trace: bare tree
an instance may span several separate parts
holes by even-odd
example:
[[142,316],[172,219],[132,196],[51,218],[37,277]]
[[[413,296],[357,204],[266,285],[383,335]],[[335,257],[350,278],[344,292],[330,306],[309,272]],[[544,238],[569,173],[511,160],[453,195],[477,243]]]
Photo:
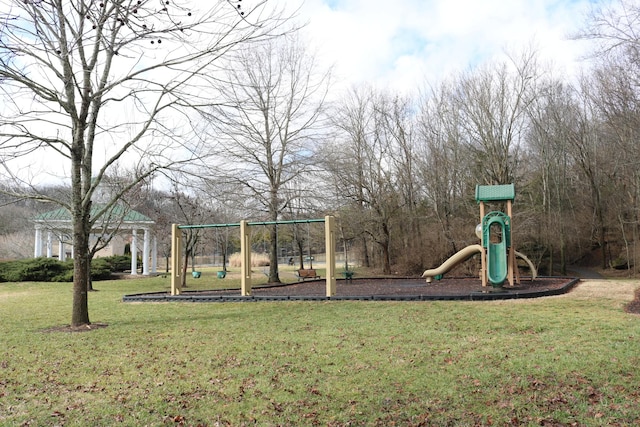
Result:
[[624,245],[624,255],[620,257],[628,269],[638,270],[640,266],[638,259],[640,255],[637,245],[640,239],[640,171],[638,167],[640,163],[640,147],[638,143],[640,136],[640,87],[637,80],[640,66],[633,58],[624,57],[616,61],[611,61],[595,70],[593,82],[595,90],[593,101],[603,118],[602,129],[611,162],[610,176],[614,178],[612,182],[613,193],[619,196],[611,203],[610,212],[617,216],[616,220]]
[[[209,121],[206,133],[211,139],[211,151],[217,153],[216,167],[212,172],[212,178],[242,189],[242,197],[256,200],[268,221],[276,221],[297,194],[288,192],[287,185],[298,180],[312,168],[314,155],[322,133],[325,99],[330,81],[328,72],[319,72],[315,57],[307,51],[295,34],[281,39],[267,41],[239,52],[227,74],[227,82],[219,86],[220,97],[224,102],[203,113]],[[271,225],[269,234],[270,252],[269,282],[279,282],[277,263],[277,225]]]
[[[125,188],[96,210],[92,203],[92,196],[111,166],[120,160],[141,159],[130,182],[131,187],[161,168],[173,166],[192,157],[192,151],[176,147],[175,143],[185,140],[186,108],[203,103],[208,77],[213,75],[211,65],[236,45],[273,34],[282,20],[265,10],[265,1],[259,1],[255,10],[242,10],[239,3],[230,1],[214,2],[204,8],[201,3],[179,0],[158,3],[150,0],[82,0],[78,1],[54,0],[29,1],[3,0],[0,4],[0,95],[3,108],[0,114],[0,140],[1,162],[6,176],[25,181],[31,178],[20,173],[34,156],[47,157],[50,165],[57,163],[62,167],[53,173],[70,178],[71,196],[70,200],[50,200],[60,204],[70,212],[73,225],[73,243],[75,248],[73,301],[71,323],[74,327],[90,324],[87,300],[88,269],[91,259],[89,236],[97,220],[105,214],[130,187]],[[47,199],[32,186],[31,198]]]
[[389,158],[390,167],[396,178],[396,183],[399,195],[399,202],[404,211],[404,219],[398,224],[400,228],[407,231],[401,233],[404,237],[400,249],[404,252],[414,252],[420,248],[421,236],[421,229],[417,220],[418,212],[418,202],[419,186],[416,147],[417,149],[417,134],[415,130],[415,110],[412,99],[408,97],[391,96],[383,100],[378,108],[384,124],[385,138],[389,140],[391,147]]
[[588,39],[596,43],[595,57],[598,62],[585,88],[594,112],[601,121],[600,135],[602,146],[606,145],[610,167],[606,172],[609,176],[616,178],[610,184],[611,191],[600,191],[604,194],[618,194],[618,198],[610,204],[603,202],[612,217],[615,213],[616,218],[602,219],[601,222],[616,223],[624,243],[624,255],[620,258],[626,261],[627,268],[637,265],[636,260],[640,255],[636,246],[640,236],[640,219],[638,215],[640,204],[640,174],[637,169],[640,162],[640,150],[637,142],[640,135],[640,56],[640,28],[637,23],[640,18],[640,6],[635,2],[627,0],[619,0],[593,8],[582,31],[576,37]]
[[[559,264],[561,274],[566,274],[568,255],[571,240],[579,240],[580,234],[577,230],[577,217],[574,205],[577,201],[575,195],[579,193],[573,184],[575,173],[575,169],[570,142],[571,135],[575,134],[581,111],[575,88],[551,78],[543,86],[528,112],[530,123],[527,138],[530,161],[526,162],[529,166],[528,187],[529,197],[532,201],[530,209],[533,218],[528,222],[538,225],[529,227],[541,247],[537,254],[540,261],[545,257],[548,261],[547,273],[553,274],[555,263]],[[529,255],[533,258],[535,254],[530,251]]]
[[489,184],[502,184],[515,182],[517,173],[520,144],[526,124],[526,110],[533,97],[531,91],[538,74],[535,52],[527,51],[518,58],[506,62],[486,65],[462,76],[459,82],[458,107],[463,115],[462,122],[469,145],[473,148],[477,159],[477,167],[476,172],[483,182]]
[[[182,225],[197,225],[205,223],[205,219],[209,216],[204,204],[200,202],[197,195],[190,195],[183,192],[179,185],[175,183],[170,194],[175,216],[175,221]],[[189,262],[192,261],[192,271],[195,271],[195,258],[197,249],[202,237],[204,229],[198,228],[188,228],[183,231],[183,242],[184,256],[181,276],[182,280],[181,286],[186,288],[186,278]]]
[[371,88],[356,88],[350,92],[340,104],[334,117],[334,124],[341,133],[338,140],[328,151],[326,167],[332,178],[336,193],[349,202],[343,211],[343,222],[351,222],[353,227],[357,229],[363,244],[363,255],[366,266],[368,262],[367,239],[374,242],[379,252],[383,273],[391,273],[391,247],[392,229],[394,222],[402,208],[403,202],[398,191],[396,170],[393,164],[397,141],[395,137],[404,133],[404,139],[409,129],[403,124],[398,128],[399,123],[394,118],[394,102],[392,98]]
[[640,17],[640,6],[633,0],[617,0],[615,1],[594,5],[587,17],[584,28],[574,35],[574,39],[582,39],[589,40],[595,43],[595,48],[593,52],[594,57],[618,56],[622,55],[630,58],[637,63],[640,58],[640,30],[637,25]]
[[[475,187],[478,178],[473,175],[474,163],[470,160],[473,158],[467,145],[462,122],[462,115],[457,106],[456,94],[458,86],[454,79],[431,89],[423,95],[417,127],[421,142],[418,153],[419,177],[424,192],[423,196],[440,227],[440,233],[436,234],[444,238],[444,242],[431,249],[439,259],[459,250],[460,244],[468,244],[467,240],[461,241],[461,237],[457,232],[460,228],[456,222],[461,218],[475,219],[475,206],[473,213],[469,213],[466,207],[468,196]],[[446,247],[446,250],[440,250],[439,246]],[[466,237],[469,232],[463,232]],[[435,241],[440,243],[440,237]]]

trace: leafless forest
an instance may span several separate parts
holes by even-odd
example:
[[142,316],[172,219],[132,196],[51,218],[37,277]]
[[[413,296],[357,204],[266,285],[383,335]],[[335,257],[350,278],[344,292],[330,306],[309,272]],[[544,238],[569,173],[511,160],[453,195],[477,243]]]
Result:
[[[243,218],[256,221],[318,218],[330,213],[338,218],[340,251],[345,246],[352,262],[377,268],[384,273],[412,274],[438,264],[464,246],[478,242],[473,230],[480,219],[474,196],[476,184],[516,184],[512,239],[518,250],[528,255],[545,274],[562,274],[572,264],[625,269],[635,275],[640,267],[640,84],[640,10],[637,2],[625,0],[585,17],[584,29],[575,39],[593,41],[593,50],[579,76],[570,76],[540,60],[534,47],[526,47],[500,61],[485,63],[438,82],[427,82],[408,96],[372,86],[360,86],[336,92],[329,70],[322,70],[295,30],[230,50],[216,70],[216,85],[190,105],[192,130],[181,144],[193,153],[189,161],[166,168],[146,165],[144,152],[134,169],[121,162],[119,168],[103,172],[114,182],[135,183],[117,194],[125,203],[155,220],[160,256],[168,256],[170,224],[233,223]],[[4,173],[5,193],[0,211],[0,257],[7,259],[33,256],[33,216],[52,208],[52,204],[15,196],[21,192],[32,194],[34,189]],[[295,256],[321,246],[321,228],[287,226],[262,228],[254,232],[254,244],[277,257]],[[218,254],[226,244],[233,248],[236,231],[194,231],[187,245],[194,255]],[[37,185],[48,201],[66,197],[66,185]],[[180,132],[157,128],[175,140]]]

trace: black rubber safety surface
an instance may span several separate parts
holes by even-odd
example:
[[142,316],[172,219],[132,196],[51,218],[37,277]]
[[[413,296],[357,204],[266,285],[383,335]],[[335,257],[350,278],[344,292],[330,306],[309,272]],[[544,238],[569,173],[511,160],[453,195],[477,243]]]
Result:
[[542,297],[567,293],[580,281],[576,278],[566,277],[540,277],[533,280],[524,277],[519,284],[497,288],[489,286],[483,288],[478,278],[448,278],[430,283],[421,278],[354,279],[350,282],[338,280],[336,284],[336,294],[330,297],[326,297],[326,283],[323,279],[283,285],[254,287],[250,296],[241,296],[238,289],[229,290],[187,291],[179,295],[173,296],[165,292],[124,295],[123,302],[247,302],[270,301],[340,301],[349,300],[372,301],[421,301],[454,300],[476,301]]

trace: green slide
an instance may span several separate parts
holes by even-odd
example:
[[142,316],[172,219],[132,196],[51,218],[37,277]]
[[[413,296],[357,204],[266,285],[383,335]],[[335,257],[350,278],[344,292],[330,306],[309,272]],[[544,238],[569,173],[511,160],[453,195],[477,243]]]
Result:
[[495,287],[501,286],[507,277],[507,265],[508,267],[507,258],[506,245],[505,241],[498,243],[489,243],[487,250],[487,276],[490,283]]
[[505,214],[498,211],[488,213],[483,219],[483,244],[487,251],[487,280],[495,287],[501,287],[506,278],[508,271],[507,249],[510,244],[510,218]]

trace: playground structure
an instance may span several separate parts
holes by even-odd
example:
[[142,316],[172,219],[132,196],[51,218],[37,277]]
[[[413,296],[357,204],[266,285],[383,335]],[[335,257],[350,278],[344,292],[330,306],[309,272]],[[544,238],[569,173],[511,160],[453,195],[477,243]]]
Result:
[[[476,228],[476,234],[481,240],[480,244],[470,245],[457,252],[437,268],[426,270],[422,275],[429,284],[433,279],[440,280],[445,273],[478,253],[481,253],[481,264],[480,277],[484,288],[489,282],[493,287],[500,288],[507,279],[510,287],[514,287],[514,273],[518,284],[520,280],[516,262],[516,256],[526,261],[531,271],[533,280],[536,276],[536,270],[532,262],[524,255],[514,249],[511,233],[512,225],[512,206],[515,195],[514,185],[476,185],[476,200],[479,205],[481,223]],[[485,202],[506,203],[506,213],[501,211],[492,211],[485,214]]]
[[241,259],[241,296],[250,296],[252,288],[251,253],[251,227],[256,226],[304,223],[316,223],[321,222],[325,224],[326,277],[326,297],[335,296],[336,290],[336,281],[335,246],[336,242],[335,225],[335,217],[327,216],[322,219],[294,220],[259,222],[249,222],[245,220],[232,224],[216,224],[186,225],[172,224],[171,272],[171,296],[180,295],[181,291],[181,280],[183,272],[180,266],[180,258],[182,251],[182,234],[181,230],[193,228],[210,228],[239,227],[240,231]]

